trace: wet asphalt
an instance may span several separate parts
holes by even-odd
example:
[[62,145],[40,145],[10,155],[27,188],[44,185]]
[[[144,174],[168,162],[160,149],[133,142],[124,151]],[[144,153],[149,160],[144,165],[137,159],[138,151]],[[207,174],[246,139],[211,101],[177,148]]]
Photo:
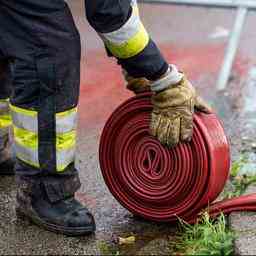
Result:
[[[0,177],[0,254],[32,254],[36,255],[49,254],[102,254],[107,246],[110,254],[111,250],[119,250],[124,253],[133,255],[158,254],[169,254],[168,244],[175,235],[176,227],[171,225],[152,223],[136,218],[125,209],[112,197],[104,183],[99,167],[98,156],[98,147],[101,131],[108,116],[115,107],[131,94],[124,92],[120,75],[111,76],[109,72],[105,74],[105,82],[100,86],[92,81],[99,70],[104,73],[108,61],[104,55],[102,44],[95,33],[88,25],[85,19],[83,2],[79,0],[71,1],[69,3],[80,31],[83,50],[81,85],[82,95],[80,101],[80,108],[81,116],[79,126],[79,138],[76,165],[80,172],[82,186],[76,196],[80,201],[88,206],[94,214],[97,224],[96,234],[88,237],[73,238],[55,234],[45,231],[25,220],[17,218],[15,212],[15,194],[16,188],[13,177]],[[227,89],[221,92],[216,91],[215,86],[222,59],[227,38],[227,34],[231,29],[235,11],[200,8],[147,5],[143,5],[141,11],[143,20],[163,50],[168,60],[178,63],[187,70],[196,86],[201,93],[215,108],[222,119],[231,143],[233,160],[243,152],[254,154],[253,145],[256,141],[255,102],[255,90],[254,75],[256,63],[256,37],[254,31],[255,17],[251,12],[246,23],[237,58]],[[126,237],[131,235],[136,235],[136,243],[131,246],[119,248],[115,245],[118,237]],[[88,95],[95,99],[96,104],[92,106]],[[114,63],[110,60],[109,69],[115,70]],[[111,87],[112,81],[116,85]]]

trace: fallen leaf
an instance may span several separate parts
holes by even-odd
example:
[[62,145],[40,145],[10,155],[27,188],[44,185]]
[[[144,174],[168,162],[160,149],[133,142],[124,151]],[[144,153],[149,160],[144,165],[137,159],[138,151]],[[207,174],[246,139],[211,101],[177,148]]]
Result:
[[136,236],[132,236],[125,238],[119,237],[119,245],[126,245],[135,243],[136,238],[134,237]]

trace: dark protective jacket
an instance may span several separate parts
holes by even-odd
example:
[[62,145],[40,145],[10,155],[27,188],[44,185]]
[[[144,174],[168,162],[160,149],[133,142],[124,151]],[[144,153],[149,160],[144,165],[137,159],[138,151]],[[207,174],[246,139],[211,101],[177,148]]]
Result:
[[105,42],[106,47],[111,54],[117,57],[118,61],[129,74],[136,77],[146,77],[149,79],[154,80],[160,77],[168,69],[168,65],[163,58],[157,47],[149,36],[142,23],[140,20],[138,8],[136,0],[95,0],[93,1],[85,1],[87,19],[91,25],[100,35]]
[[[161,55],[157,47],[149,37],[140,20],[138,12],[136,0],[92,0],[94,1],[85,0],[86,15],[88,20],[91,25],[99,34],[105,42],[108,50],[109,54],[117,57],[118,61],[129,74],[136,77],[143,76],[153,80],[157,78],[167,70],[167,64]],[[33,15],[38,18],[43,17],[47,14],[53,14],[62,7],[64,8],[65,4],[64,0],[46,0],[42,1],[36,0],[0,0],[0,3],[13,10],[13,14],[16,12],[21,14],[29,15]],[[30,32],[28,29],[32,29],[33,25],[32,23],[29,28],[22,31],[23,33]],[[115,52],[115,46],[119,45],[118,49]],[[126,47],[120,47],[120,45],[124,46],[127,43]],[[56,30],[61,28],[55,27]]]
[[[8,105],[11,112],[17,163],[15,168],[18,175],[32,176],[37,175],[45,177],[60,177],[59,182],[54,178],[57,196],[62,197],[65,192],[62,185],[64,177],[72,179],[77,173],[74,166],[75,154],[77,107],[79,94],[80,62],[81,49],[79,34],[68,6],[64,0],[0,0],[0,64],[5,70],[0,76],[0,137],[6,134],[11,123],[8,113]],[[109,55],[117,58],[119,64],[131,75],[135,77],[143,76],[153,80],[161,76],[169,67],[154,44],[140,20],[136,1],[122,0],[86,0],[85,4],[88,21],[98,33],[104,42]]]

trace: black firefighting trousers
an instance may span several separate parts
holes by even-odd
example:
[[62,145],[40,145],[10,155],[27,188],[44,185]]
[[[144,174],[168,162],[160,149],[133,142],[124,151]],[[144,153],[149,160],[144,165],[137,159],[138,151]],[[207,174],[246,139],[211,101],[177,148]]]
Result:
[[[26,176],[52,176],[73,177],[78,175],[74,166],[75,152],[77,109],[80,79],[80,40],[78,32],[67,4],[62,0],[0,0],[0,71],[0,88],[0,107],[6,110],[0,111],[0,120],[2,115],[3,122],[0,121],[1,128],[5,128],[11,123],[7,116],[7,105],[9,105],[12,119],[15,147],[15,152],[17,157],[16,174]],[[124,25],[132,14],[131,1],[125,0],[95,0],[91,1],[85,1],[87,18],[98,33],[107,33],[115,30]],[[144,76],[152,79],[158,77],[169,68],[151,38],[144,49],[135,56],[127,58],[117,58],[118,62],[134,76]]]
[[[4,128],[7,123],[7,112],[4,112],[4,103],[9,104],[12,120],[15,152],[17,159],[15,170],[17,175],[28,176],[59,177],[59,181],[68,180],[75,180],[78,185],[76,168],[74,168],[76,132],[77,108],[79,92],[80,76],[80,37],[68,7],[63,0],[0,0],[0,70],[0,104],[3,108],[1,113],[3,121],[0,125]],[[59,188],[62,192],[65,188],[55,184]]]

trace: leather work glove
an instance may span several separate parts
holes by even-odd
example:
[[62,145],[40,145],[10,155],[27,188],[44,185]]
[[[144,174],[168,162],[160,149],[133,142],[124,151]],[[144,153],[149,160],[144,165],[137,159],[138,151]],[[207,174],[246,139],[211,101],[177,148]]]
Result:
[[[172,70],[167,76],[152,84],[151,89],[156,92],[152,97],[153,108],[150,127],[151,133],[154,136],[164,145],[171,147],[175,146],[180,142],[187,142],[191,140],[193,131],[193,115],[195,110],[207,113],[212,113],[211,108],[205,103],[203,99],[198,96],[195,89],[182,73],[178,72],[175,66],[172,66]],[[170,81],[170,85],[168,87],[168,80]]]
[[124,73],[125,78],[128,83],[127,88],[136,94],[138,93],[152,90],[155,93],[152,98],[153,109],[151,119],[150,130],[151,134],[157,138],[162,144],[171,147],[175,146],[180,142],[187,142],[191,140],[193,131],[193,115],[195,110],[207,113],[212,113],[211,109],[203,99],[197,95],[195,88],[192,85],[186,78],[183,73],[178,72],[175,66],[171,64],[171,72],[170,70],[160,79],[154,82],[148,80],[144,78],[133,78],[125,72]]
[[125,70],[123,70],[123,74],[124,78],[127,83],[126,88],[131,91],[135,93],[136,94],[140,93],[147,92],[151,91],[150,85],[150,81],[145,78],[135,78],[129,75],[128,74]]

